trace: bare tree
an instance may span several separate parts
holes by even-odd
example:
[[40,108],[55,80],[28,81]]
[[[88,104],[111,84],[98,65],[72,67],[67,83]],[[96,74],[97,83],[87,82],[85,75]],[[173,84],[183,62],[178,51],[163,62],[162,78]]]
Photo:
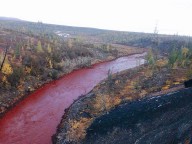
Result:
[[5,52],[4,51],[4,55],[1,65],[0,70],[1,72],[5,61],[6,55],[7,57],[8,48],[9,48],[8,44],[7,44],[4,50]]
[[153,44],[152,48],[154,55],[155,60],[157,60],[158,51],[159,41],[158,28],[157,24],[156,24],[153,35]]

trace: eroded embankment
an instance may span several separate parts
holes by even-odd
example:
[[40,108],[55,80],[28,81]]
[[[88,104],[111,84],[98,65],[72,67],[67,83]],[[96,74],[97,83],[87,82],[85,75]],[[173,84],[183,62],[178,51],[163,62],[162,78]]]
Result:
[[96,119],[93,123],[87,130],[87,135],[83,142],[84,143],[92,143],[96,144],[103,143],[107,143],[114,144],[119,143],[123,144],[132,143],[138,144],[159,143],[163,144],[172,143],[190,143],[192,135],[192,88],[188,88],[190,89],[185,89],[164,95],[156,97],[140,99],[139,101],[135,101],[130,103],[123,104],[112,110],[107,114],[100,117]]
[[[138,65],[138,57],[144,54],[137,54],[139,55],[134,55],[117,59],[113,61],[103,63],[94,65],[92,68],[83,69],[75,71],[68,75],[56,81],[50,83],[44,86],[32,94],[7,113],[0,121],[0,143],[3,144],[39,144],[46,144],[51,143],[51,136],[56,132],[56,128],[63,114],[64,109],[68,108],[73,102],[76,99],[81,95],[88,93],[93,87],[108,76],[108,71],[111,70],[112,74],[127,69],[132,68]],[[142,58],[140,62],[141,65],[144,61]]]

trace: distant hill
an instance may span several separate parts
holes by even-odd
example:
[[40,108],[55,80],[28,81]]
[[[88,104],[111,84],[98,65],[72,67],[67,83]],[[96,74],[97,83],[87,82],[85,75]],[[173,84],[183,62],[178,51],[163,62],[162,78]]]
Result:
[[192,37],[188,36],[170,35],[160,34],[148,33],[136,32],[120,31],[108,30],[93,28],[80,27],[68,26],[60,25],[48,24],[40,22],[31,22],[22,20],[15,18],[4,17],[0,17],[0,24],[1,28],[8,29],[17,32],[22,32],[22,33],[33,37],[37,37],[46,38],[50,40],[54,37],[58,37],[58,39],[68,38],[69,37],[75,39],[80,39],[90,43],[107,43],[118,44],[137,47],[146,48],[155,48],[164,53],[167,53],[173,49],[179,49],[183,47],[187,47],[191,49],[192,51]]
[[1,17],[0,15],[0,20],[5,20],[18,21],[23,21],[21,19],[9,17]]

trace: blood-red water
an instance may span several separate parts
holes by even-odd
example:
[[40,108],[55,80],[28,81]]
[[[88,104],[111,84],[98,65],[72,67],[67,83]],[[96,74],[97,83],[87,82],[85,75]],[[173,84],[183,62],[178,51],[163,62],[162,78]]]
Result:
[[60,79],[47,84],[29,96],[6,114],[0,121],[0,144],[51,144],[51,136],[56,132],[56,128],[60,121],[65,109],[69,107],[80,95],[88,93],[97,84],[102,80],[108,76],[108,71],[109,69],[114,73],[137,66],[139,63],[141,64],[145,63],[143,59],[138,60],[138,57],[142,55],[140,54],[119,58],[113,61],[107,62],[102,63],[94,65],[93,68],[81,69],[73,72],[65,76]]

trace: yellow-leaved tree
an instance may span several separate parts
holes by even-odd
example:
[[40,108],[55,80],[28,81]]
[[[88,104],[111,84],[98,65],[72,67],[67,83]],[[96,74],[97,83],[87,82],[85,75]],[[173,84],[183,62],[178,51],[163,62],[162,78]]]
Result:
[[26,66],[25,68],[25,72],[26,74],[30,74],[32,69],[32,68]]
[[182,50],[182,55],[186,57],[189,51],[189,49],[185,47],[183,47]]
[[181,66],[186,66],[187,63],[189,63],[189,57],[187,56],[189,52],[189,49],[185,47],[184,46],[181,50],[182,56],[181,62]]
[[51,59],[48,57],[46,57],[46,59],[48,63],[48,67],[52,69],[53,68],[53,64]]
[[13,70],[10,64],[6,61],[4,62],[6,63],[4,63],[2,68],[1,71],[4,75],[2,78],[2,82],[5,84],[8,84],[9,83],[7,79],[7,76],[11,75],[13,72]]
[[13,70],[11,66],[8,62],[5,62],[2,68],[2,73],[6,75],[11,75],[13,72]]

